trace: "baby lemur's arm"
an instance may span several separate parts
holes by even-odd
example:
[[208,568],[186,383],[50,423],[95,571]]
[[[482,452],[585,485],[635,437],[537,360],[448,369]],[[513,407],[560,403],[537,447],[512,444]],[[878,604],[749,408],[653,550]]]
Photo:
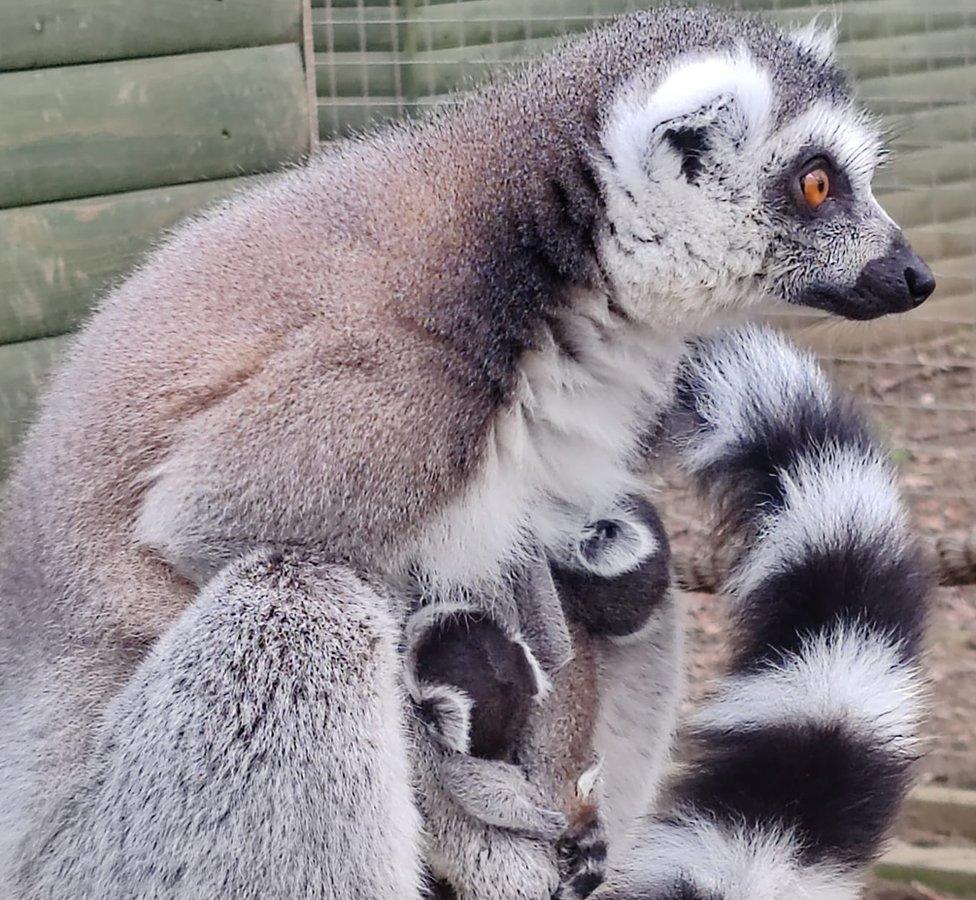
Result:
[[416,709],[419,792],[429,837],[426,858],[432,873],[459,898],[582,896],[563,892],[563,886],[578,874],[577,867],[561,864],[556,855],[556,840],[571,841],[566,814],[548,806],[543,792],[528,780],[516,757],[535,706],[550,690],[549,678],[522,637],[481,608],[437,605],[420,609],[407,624],[407,684]]

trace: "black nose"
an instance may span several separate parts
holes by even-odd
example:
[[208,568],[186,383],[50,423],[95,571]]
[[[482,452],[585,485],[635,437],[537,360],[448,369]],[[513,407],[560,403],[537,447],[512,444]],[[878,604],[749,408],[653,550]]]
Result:
[[936,280],[930,268],[911,247],[900,233],[892,243],[887,253],[867,263],[861,272],[855,284],[855,295],[860,298],[856,308],[849,313],[853,318],[872,318],[878,315],[900,312],[915,308],[931,295],[936,286]]
[[936,280],[931,269],[914,251],[910,251],[913,258],[911,262],[904,270],[904,277],[912,303],[913,307],[918,307],[934,292],[936,285]]

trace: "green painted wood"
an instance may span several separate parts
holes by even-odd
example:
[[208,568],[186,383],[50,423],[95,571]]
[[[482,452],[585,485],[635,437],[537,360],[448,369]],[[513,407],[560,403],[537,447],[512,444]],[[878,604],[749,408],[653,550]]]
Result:
[[412,11],[388,6],[345,9],[339,8],[313,10],[313,34],[317,49],[325,51],[394,51],[406,46],[405,29],[409,29],[419,51],[529,39],[579,31],[591,26],[597,19],[628,9],[628,0],[603,0],[595,12],[593,0],[536,0],[528,7],[523,0],[470,0],[429,6],[420,3]]
[[935,143],[946,141],[976,141],[976,94],[970,104],[958,104],[930,109],[922,109],[890,117],[890,125],[894,136],[893,145],[898,152],[922,149]]
[[318,98],[318,115],[320,139],[324,141],[360,134],[392,119],[415,116],[442,102],[450,102],[449,98],[439,96],[408,101],[399,101],[394,97],[348,98]]
[[903,817],[906,823],[915,828],[963,837],[969,840],[976,840],[976,791],[934,786],[917,787],[910,793],[906,802]]
[[935,315],[935,311],[926,308],[937,299],[965,296],[966,302],[962,310],[966,322],[976,324],[976,266],[971,255],[943,259],[935,258],[929,260],[938,280],[938,286],[936,294],[920,308],[919,312]]
[[60,358],[69,339],[65,336],[0,346],[0,479],[6,474],[11,464],[15,446],[29,425],[35,412],[38,399],[46,384],[49,374]]
[[[528,40],[518,39],[416,51],[408,56],[388,50],[350,50],[315,54],[317,92],[321,96],[380,97],[407,91],[413,94],[436,94],[462,89],[486,77],[494,70],[547,52],[562,36],[555,36]],[[954,68],[976,63],[976,31],[976,27],[929,34],[922,45],[916,35],[903,35],[842,45],[841,52],[846,69],[858,80],[901,74],[926,73],[942,68]],[[422,32],[417,35],[418,44],[426,43]],[[909,97],[897,97],[901,101],[917,96],[917,90]],[[520,28],[505,29],[514,35]],[[904,106],[923,106],[918,102]]]
[[858,95],[872,108],[886,115],[901,115],[934,107],[958,104],[972,104],[976,95],[976,59],[969,65],[954,66],[934,71],[922,71],[905,74],[891,75],[866,79],[858,83]]
[[967,848],[939,847],[921,848],[898,843],[886,854],[875,868],[876,873],[884,878],[908,883],[917,882],[937,891],[948,892],[954,897],[967,898],[976,898],[976,851]]
[[0,0],[0,70],[31,68],[293,42],[300,41],[301,0]]
[[10,73],[0,79],[0,208],[268,171],[307,152],[309,143],[306,84],[298,45],[273,46]]
[[395,96],[400,88],[399,73],[404,63],[398,54],[387,51],[350,51],[331,53],[315,53],[316,88],[318,95],[332,97],[372,97]]
[[914,151],[897,153],[889,166],[881,169],[875,177],[875,186],[880,193],[902,189],[915,188],[926,189],[945,182],[963,182],[976,180],[976,156],[973,152],[972,142],[960,141],[941,144]]
[[0,344],[59,334],[75,328],[108,285],[129,271],[163,231],[182,217],[260,178],[242,178],[190,184],[135,192],[0,210]]
[[[870,40],[899,35],[924,34],[933,30],[962,28],[976,24],[976,9],[965,0],[931,0],[922,4],[916,0],[847,0],[840,11],[839,36],[842,44],[860,40]],[[838,6],[830,2],[815,2],[799,7],[787,8],[768,0],[752,0],[751,7],[784,25],[807,21],[819,12],[831,16],[838,12]]]
[[915,72],[925,72],[939,69],[976,64],[976,15],[973,24],[938,30],[930,29],[922,37],[918,34],[903,34],[849,42],[840,45],[840,56],[847,68],[859,79]]
[[878,197],[885,210],[900,224],[906,227],[915,227],[929,224],[950,222],[971,217],[976,213],[976,193],[972,179],[967,178],[957,181],[949,181],[927,188],[923,191],[910,188],[900,190],[879,192]]
[[[315,9],[330,6],[337,9],[353,8],[361,6],[372,7],[384,6],[388,7],[403,4],[403,0],[311,0],[311,7]],[[456,0],[414,0],[416,4],[431,5],[439,5],[454,2]]]
[[407,85],[413,96],[434,96],[468,88],[482,81],[496,69],[529,60],[551,48],[560,39],[555,37],[530,40],[519,40],[417,53],[406,59],[400,59],[397,54],[386,52],[316,54],[317,89],[320,96],[378,97],[396,95],[397,87]]
[[[976,216],[948,222],[937,222],[911,228],[909,232],[911,243],[920,255],[927,260],[946,260],[955,258],[976,256]],[[976,275],[976,266],[973,273]]]
[[[327,104],[323,137],[347,133],[379,118],[382,105],[401,110],[394,98],[412,99],[449,93],[477,82],[494,69],[548,50],[556,36],[579,31],[634,6],[630,0],[534,0],[529,6],[522,0],[458,0],[436,3],[400,1],[383,3],[331,3],[312,12],[318,53],[316,64],[318,94],[325,99],[368,97],[369,108],[357,113],[343,103]],[[841,52],[849,69],[882,112],[904,112],[931,106],[932,91],[952,82],[955,98],[972,97],[968,77],[976,68],[976,7],[958,0],[934,0],[921,6],[914,0],[849,0],[844,9]],[[830,4],[788,0],[770,11],[771,0],[738,0],[736,7],[763,11],[785,24],[805,21],[818,11],[834,12]],[[950,74],[932,83],[932,69],[946,69]],[[954,76],[958,68],[966,68],[961,85]],[[891,75],[916,76],[892,82]]]

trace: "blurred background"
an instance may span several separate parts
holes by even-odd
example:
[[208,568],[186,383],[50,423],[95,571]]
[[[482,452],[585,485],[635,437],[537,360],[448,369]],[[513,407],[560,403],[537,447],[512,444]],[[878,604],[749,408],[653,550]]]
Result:
[[[620,13],[654,3],[618,0],[0,0],[0,476],[6,468],[49,370],[96,299],[181,217],[328,142],[354,135],[392,118],[413,116],[496,73]],[[886,119],[895,153],[876,181],[878,197],[939,276],[938,293],[915,313],[855,326],[800,313],[779,320],[798,340],[814,348],[834,375],[867,403],[890,446],[919,525],[947,583],[937,597],[930,657],[935,703],[923,790],[915,797],[898,844],[873,889],[876,897],[976,896],[976,799],[976,687],[976,519],[976,0],[851,0],[828,5],[796,0],[743,0],[717,4],[755,11],[784,24],[805,22],[818,11],[839,16],[840,51],[865,103]],[[721,616],[714,597],[695,592],[691,610],[697,653],[692,675],[697,684],[721,662]],[[672,487],[667,511],[680,557],[704,559],[699,509]],[[691,587],[711,589],[717,579],[706,571],[686,575]]]

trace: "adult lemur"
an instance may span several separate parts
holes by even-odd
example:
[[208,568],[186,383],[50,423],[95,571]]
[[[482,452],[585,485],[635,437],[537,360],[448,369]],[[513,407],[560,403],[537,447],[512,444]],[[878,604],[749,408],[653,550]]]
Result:
[[[881,145],[832,61],[830,41],[815,30],[786,36],[758,21],[705,10],[669,9],[626,17],[429,119],[331,147],[309,164],[221,205],[178,231],[101,305],[55,380],[10,481],[4,530],[0,836],[5,896],[416,897],[423,830],[412,788],[428,749],[408,746],[398,647],[409,599],[505,595],[511,572],[533,570],[541,553],[561,559],[584,526],[634,490],[644,439],[672,399],[685,339],[760,304],[808,304],[854,318],[908,309],[932,292],[932,276],[870,194]],[[687,464],[709,482],[756,487],[732,507],[761,534],[738,583],[746,632],[739,670],[703,726],[711,737],[701,774],[678,789],[683,814],[648,828],[615,881],[651,896],[779,896],[804,877],[809,896],[844,896],[849,872],[872,853],[901,785],[916,632],[917,579],[884,463],[823,390],[818,376],[778,343],[745,336],[703,347],[685,371],[687,407],[703,424],[688,437]],[[543,897],[556,887],[554,849],[541,838],[484,826],[469,858],[470,896]],[[634,761],[653,756],[627,733],[636,698],[611,676],[593,734],[605,751],[606,815],[621,826]],[[845,794],[826,804],[788,778],[798,764],[836,769]],[[427,804],[426,834],[437,834],[443,807]],[[558,640],[539,641],[555,668]],[[778,591],[800,565],[811,575]],[[648,663],[623,654],[623,672]]]

